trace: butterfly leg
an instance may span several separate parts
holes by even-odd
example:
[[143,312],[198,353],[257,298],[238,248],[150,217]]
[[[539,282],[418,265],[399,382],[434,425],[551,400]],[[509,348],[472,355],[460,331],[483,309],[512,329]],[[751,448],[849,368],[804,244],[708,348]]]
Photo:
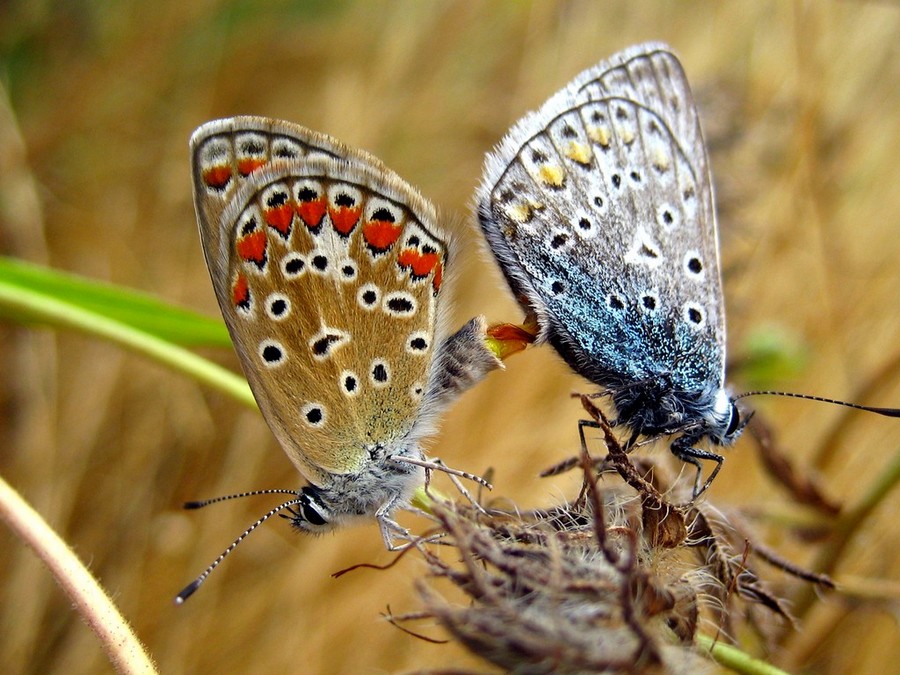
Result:
[[[376,519],[379,524],[382,537],[386,550],[393,552],[402,552],[412,547],[437,541],[445,536],[445,532],[423,537],[414,535],[407,529],[391,518],[389,514],[396,506],[396,502],[392,501],[380,508],[376,513]],[[394,543],[398,539],[404,543]]]
[[[414,544],[410,531],[402,526],[392,518],[391,519],[390,514],[396,507],[396,500],[392,500],[379,508],[375,513],[375,517],[379,525],[385,548],[389,551],[402,551]],[[406,540],[406,543],[396,544],[394,539]]]
[[[724,456],[713,452],[693,447],[693,443],[700,439],[692,436],[682,436],[674,441],[670,447],[673,454],[679,459],[696,467],[697,471],[692,499],[696,499],[707,490],[724,464]],[[700,460],[707,460],[716,462],[716,466],[701,487],[702,473],[703,468]]]
[[487,511],[481,505],[462,484],[457,475],[464,477],[471,480],[481,486],[490,489],[492,486],[479,476],[465,472],[461,472],[457,474],[451,469],[439,458],[432,458],[431,461],[437,466],[438,470],[444,471],[454,486],[467,501],[480,512],[485,515],[489,515]]

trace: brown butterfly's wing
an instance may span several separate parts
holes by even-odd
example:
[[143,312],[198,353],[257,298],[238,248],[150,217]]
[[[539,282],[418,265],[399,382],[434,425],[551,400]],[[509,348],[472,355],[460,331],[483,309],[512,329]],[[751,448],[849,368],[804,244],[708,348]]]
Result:
[[327,483],[328,475],[359,472],[374,450],[412,443],[425,431],[420,423],[437,341],[441,338],[437,308],[447,250],[446,236],[437,228],[434,208],[375,157],[346,147],[331,138],[296,125],[253,117],[241,117],[207,123],[191,139],[195,201],[204,252],[219,304],[250,385],[268,423],[296,467],[314,484]]

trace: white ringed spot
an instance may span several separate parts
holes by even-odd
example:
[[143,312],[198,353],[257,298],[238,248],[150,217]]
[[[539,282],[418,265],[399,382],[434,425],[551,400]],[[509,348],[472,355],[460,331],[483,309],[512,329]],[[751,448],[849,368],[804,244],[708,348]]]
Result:
[[373,283],[366,283],[359,288],[357,292],[357,302],[360,307],[367,311],[371,311],[378,307],[381,296],[381,292],[378,286]]
[[573,228],[576,233],[581,237],[587,239],[593,238],[597,235],[598,229],[594,221],[590,215],[586,213],[581,213],[576,222],[576,227]]
[[307,262],[304,256],[299,253],[293,252],[284,256],[281,261],[281,269],[283,276],[287,279],[294,279],[299,277],[305,273],[307,266]]
[[324,251],[319,250],[315,250],[309,253],[308,260],[309,268],[314,274],[325,275],[329,273],[332,263],[332,261]]
[[427,354],[429,350],[431,342],[428,333],[424,331],[415,331],[408,336],[405,344],[406,352],[412,355],[420,355]]
[[389,315],[398,318],[407,318],[413,316],[417,312],[418,306],[417,302],[414,296],[405,292],[399,291],[385,295],[382,305],[384,311]]
[[316,361],[324,361],[331,357],[335,351],[345,344],[350,342],[352,338],[350,334],[337,328],[332,328],[323,324],[319,332],[310,339],[308,344],[313,356]]
[[266,368],[273,368],[282,365],[287,359],[287,353],[284,347],[278,341],[267,339],[259,343],[258,354],[263,364]]
[[657,221],[664,230],[673,230],[681,225],[680,211],[669,204],[663,203],[657,207]]
[[702,329],[706,323],[706,316],[704,311],[700,304],[688,302],[683,307],[683,318],[690,328],[697,330]]
[[698,251],[694,250],[688,252],[683,259],[683,271],[688,278],[695,280],[702,280],[705,276],[705,267],[702,261],[701,255]]
[[339,388],[344,395],[351,398],[357,396],[360,390],[360,384],[358,376],[355,372],[348,370],[343,370],[339,376]]
[[661,249],[649,234],[643,228],[639,227],[635,233],[631,246],[625,256],[625,262],[636,265],[642,265],[654,269],[662,264],[664,259]]
[[372,361],[369,373],[370,380],[373,386],[377,388],[382,388],[386,386],[390,383],[391,373],[389,366],[386,360],[377,358]]
[[417,402],[421,401],[424,396],[424,389],[423,385],[419,382],[414,382],[410,387],[409,392],[412,399]]
[[325,426],[327,418],[326,409],[321,403],[315,402],[308,402],[301,407],[301,415],[304,422],[311,428],[321,428]]
[[290,314],[292,309],[290,299],[285,295],[281,293],[272,293],[266,299],[266,313],[269,318],[275,321],[281,321],[287,318]]
[[358,267],[355,261],[350,258],[346,258],[338,262],[337,267],[339,279],[343,282],[350,282],[355,280],[358,275]]

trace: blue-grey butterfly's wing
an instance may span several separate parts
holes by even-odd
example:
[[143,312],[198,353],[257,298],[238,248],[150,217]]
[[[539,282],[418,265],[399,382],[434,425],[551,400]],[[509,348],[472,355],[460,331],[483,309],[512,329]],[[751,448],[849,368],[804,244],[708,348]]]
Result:
[[416,191],[371,155],[345,147],[331,138],[296,125],[252,116],[205,123],[191,138],[195,200],[204,252],[219,303],[249,383],[268,423],[294,464],[313,483],[323,485],[331,474],[356,473],[370,461],[370,451],[382,453],[396,443],[414,443],[434,384],[435,349],[444,335],[438,309],[448,239],[438,226],[435,211]]
[[689,392],[721,388],[724,376],[725,331],[713,197],[707,157],[690,88],[677,58],[661,43],[635,46],[584,72],[540,108],[517,123],[487,159],[484,179],[476,195],[480,222],[491,249],[518,299],[534,317],[540,330],[539,339],[550,341],[577,372],[602,385],[637,383],[666,373],[675,389]]

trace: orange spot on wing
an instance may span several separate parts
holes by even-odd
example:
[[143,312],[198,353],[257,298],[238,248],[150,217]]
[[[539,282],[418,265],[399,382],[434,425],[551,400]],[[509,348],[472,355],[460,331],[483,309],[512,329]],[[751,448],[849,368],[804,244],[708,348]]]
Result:
[[435,268],[435,272],[432,283],[435,293],[440,290],[442,282],[443,265],[439,260]]
[[262,158],[245,158],[238,160],[238,170],[242,176],[247,176],[255,170],[262,166],[266,163],[266,160]]
[[224,188],[231,179],[232,174],[231,167],[227,165],[221,165],[212,167],[203,171],[202,176],[203,181],[211,188],[219,190]]
[[427,277],[433,270],[436,278],[442,275],[441,257],[436,253],[421,253],[414,249],[409,248],[404,251],[400,251],[397,261],[401,267],[411,269],[414,277]]
[[241,259],[255,263],[261,267],[264,265],[266,257],[266,247],[267,243],[265,231],[259,230],[250,233],[238,241],[236,246],[238,254]]
[[285,204],[264,211],[264,216],[266,223],[275,229],[280,233],[285,236],[289,235],[293,218],[293,210],[289,204]]
[[315,229],[319,227],[326,210],[326,202],[324,198],[314,199],[315,200],[304,201],[297,203],[296,208],[297,212],[309,229]]
[[361,211],[361,207],[340,207],[336,209],[330,207],[328,210],[333,226],[341,235],[345,236],[349,235],[358,222]]
[[383,252],[389,249],[396,241],[400,236],[402,228],[401,226],[389,221],[372,220],[364,225],[363,230],[363,236],[367,244],[373,249],[378,252]]
[[245,307],[249,305],[250,295],[248,282],[246,278],[243,274],[239,274],[233,285],[232,294],[233,303],[236,307],[241,306]]

